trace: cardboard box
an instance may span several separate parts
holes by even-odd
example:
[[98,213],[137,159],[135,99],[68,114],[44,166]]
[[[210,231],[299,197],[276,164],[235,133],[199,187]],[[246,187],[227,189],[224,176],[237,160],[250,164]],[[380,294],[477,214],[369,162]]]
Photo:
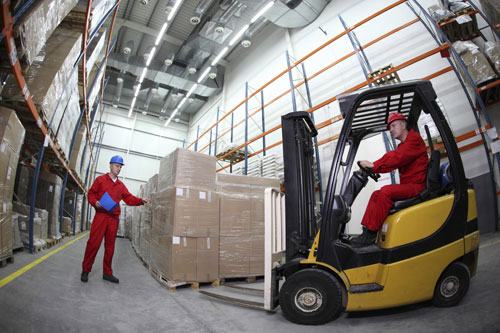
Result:
[[159,234],[152,234],[152,267],[157,269],[162,275],[170,281],[185,282],[196,281],[197,277],[196,266],[196,250],[197,242],[196,238],[186,237],[171,236]]
[[21,148],[24,142],[25,130],[22,124],[18,118],[15,111],[4,107],[0,107],[0,137],[1,141],[9,146],[11,150],[19,154]]
[[217,280],[219,271],[218,266],[219,244],[219,240],[217,237],[197,238],[197,275],[196,282],[212,282]]
[[173,187],[156,193],[153,197],[153,228],[170,235],[186,236],[193,237],[218,237],[219,233],[219,197],[216,192],[204,191],[191,188]]
[[163,277],[172,282],[212,282],[218,279],[218,238],[200,238],[186,237],[152,234],[151,253],[152,258],[151,266],[159,271]]
[[255,177],[227,174],[217,174],[217,191],[220,196],[220,236],[264,236],[264,203],[265,189],[269,187],[279,188],[280,184],[279,179]]
[[255,275],[259,276],[264,275],[264,270],[265,248],[265,237],[257,236],[251,236],[251,244],[250,267],[250,275]]
[[68,234],[72,234],[73,232],[72,223],[72,219],[68,217],[63,217],[62,220],[62,232]]
[[165,157],[160,162],[160,167],[158,183],[158,192],[168,188],[177,187],[187,187],[207,191],[215,191],[216,165],[217,159],[214,157],[180,148]]
[[221,236],[219,243],[219,278],[234,277],[244,277],[250,275],[250,258],[252,249],[251,248],[252,243],[250,238],[246,236]]
[[9,202],[0,202],[0,260],[13,254],[12,246],[12,204]]
[[[33,232],[34,237],[41,239],[46,239],[48,236],[48,211],[38,208],[34,208],[34,224],[34,234]],[[28,221],[28,226],[29,223],[30,206],[16,201],[12,202],[13,211],[20,214],[20,225],[24,220],[24,222]],[[28,227],[25,227],[25,229],[19,229],[22,231],[26,231]],[[21,215],[24,216],[21,222]]]

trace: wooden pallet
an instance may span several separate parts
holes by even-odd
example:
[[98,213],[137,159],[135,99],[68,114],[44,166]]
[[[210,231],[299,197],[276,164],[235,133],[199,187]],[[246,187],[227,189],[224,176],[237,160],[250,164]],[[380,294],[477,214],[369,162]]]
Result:
[[45,240],[46,244],[46,248],[50,248],[58,244],[62,241],[62,238],[57,239],[47,238]]
[[385,75],[385,73],[393,68],[393,64],[389,64],[389,65],[381,68],[369,74],[368,77],[372,79],[377,77],[377,79],[372,83],[376,86],[377,86],[394,83],[401,82],[400,78],[397,72],[393,72],[389,74]]
[[[222,158],[220,159],[231,163],[234,163],[243,159],[244,159],[245,155],[244,151],[240,149]],[[219,158],[225,155],[228,151],[227,151],[217,154],[218,159]]]
[[150,274],[163,286],[172,291],[176,291],[178,287],[190,287],[195,290],[198,290],[200,287],[200,285],[210,284],[215,287],[220,287],[220,280],[218,279],[212,282],[193,282],[177,281],[173,281],[169,280],[163,276],[160,271],[159,273],[156,269],[150,267],[149,270]]
[[0,267],[4,267],[7,266],[8,263],[14,263],[14,257],[12,253],[11,255],[5,256],[7,257],[0,258]]

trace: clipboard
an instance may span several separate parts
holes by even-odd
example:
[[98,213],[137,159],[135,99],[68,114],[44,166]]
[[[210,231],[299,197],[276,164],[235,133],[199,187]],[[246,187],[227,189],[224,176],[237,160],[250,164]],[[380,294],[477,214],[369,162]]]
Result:
[[118,205],[109,195],[107,192],[105,192],[99,201],[101,205],[101,207],[110,212],[112,212]]

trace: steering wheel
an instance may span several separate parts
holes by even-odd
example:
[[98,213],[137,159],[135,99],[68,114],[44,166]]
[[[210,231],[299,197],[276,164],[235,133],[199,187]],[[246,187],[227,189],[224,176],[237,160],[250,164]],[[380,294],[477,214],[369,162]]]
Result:
[[378,179],[381,177],[379,173],[375,173],[372,168],[365,168],[361,166],[360,161],[357,162],[357,163],[360,169],[364,172],[371,178],[375,181],[378,182]]

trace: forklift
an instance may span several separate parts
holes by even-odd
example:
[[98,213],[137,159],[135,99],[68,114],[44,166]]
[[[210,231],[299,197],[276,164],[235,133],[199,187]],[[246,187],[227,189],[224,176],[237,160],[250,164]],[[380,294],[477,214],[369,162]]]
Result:
[[[284,207],[271,209],[274,221],[266,221],[266,253],[263,310],[274,311],[279,306],[287,319],[295,323],[307,325],[320,325],[335,319],[343,311],[350,312],[390,308],[430,300],[438,307],[457,305],[466,294],[471,278],[476,273],[479,247],[479,236],[474,189],[466,177],[458,148],[448,124],[436,100],[436,94],[430,81],[416,80],[355,91],[338,97],[343,124],[334,154],[320,215],[317,213],[316,184],[314,173],[314,140],[317,130],[308,112],[294,112],[282,116],[283,153],[285,177],[285,198],[269,199],[279,203],[284,201]],[[416,197],[395,202],[380,230],[375,243],[365,247],[355,248],[350,245],[350,235],[346,234],[346,226],[351,217],[351,208],[357,197],[370,178],[377,182],[380,176],[369,169],[353,170],[359,146],[363,141],[386,131],[388,117],[391,112],[399,112],[406,117],[409,129],[418,130],[419,118],[429,114],[438,132],[444,152],[436,148],[426,125],[430,156],[427,177],[427,188]],[[276,239],[283,241],[282,252],[268,250],[275,248]],[[448,158],[445,174],[440,164],[442,153]],[[232,303],[247,305],[232,298]],[[270,225],[279,225],[269,233]]]

